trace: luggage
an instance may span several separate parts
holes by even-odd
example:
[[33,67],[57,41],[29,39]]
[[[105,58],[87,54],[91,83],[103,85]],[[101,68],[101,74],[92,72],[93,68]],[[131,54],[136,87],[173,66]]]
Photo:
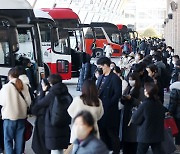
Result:
[[176,123],[173,117],[171,116],[167,116],[166,118],[165,116],[164,125],[165,129],[170,128],[171,130],[172,135],[175,136],[179,133],[179,131],[177,127]]

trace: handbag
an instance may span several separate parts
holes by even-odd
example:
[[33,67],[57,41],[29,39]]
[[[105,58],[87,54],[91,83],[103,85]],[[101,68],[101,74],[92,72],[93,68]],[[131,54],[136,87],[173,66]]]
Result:
[[179,133],[179,131],[177,127],[176,123],[173,117],[171,116],[166,116],[164,120],[164,125],[165,129],[170,128],[171,130],[172,135],[175,136]]
[[173,153],[176,149],[174,142],[173,137],[171,133],[171,129],[169,127],[168,129],[164,129],[164,139],[161,143],[161,146],[163,154],[169,154]]
[[24,137],[25,141],[27,141],[31,138],[33,131],[33,126],[26,118],[25,121],[25,128]]

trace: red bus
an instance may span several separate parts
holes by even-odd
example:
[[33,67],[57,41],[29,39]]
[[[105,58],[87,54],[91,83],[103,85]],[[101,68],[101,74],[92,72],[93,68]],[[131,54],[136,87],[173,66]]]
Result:
[[[49,8],[45,8],[41,10],[48,12],[50,16],[54,19],[59,30],[60,41],[62,45],[62,47],[59,52],[53,55],[53,59],[56,60],[57,57],[58,59],[58,54],[60,55],[62,63],[61,62],[62,67],[68,68],[65,71],[69,73],[64,74],[64,79],[70,79],[72,75],[73,76],[77,76],[79,75],[79,71],[81,67],[82,62],[81,58],[82,54],[85,50],[84,44],[84,40],[83,29],[79,27],[80,21],[79,17],[72,9],[66,8],[55,8],[51,9]],[[63,72],[61,72],[61,75],[63,75]],[[65,65],[65,66],[62,65],[66,64]]]
[[119,44],[119,32],[117,26],[111,23],[103,22],[92,22],[89,26],[85,35],[86,52],[91,55],[93,54],[94,57],[99,57],[103,55],[103,52],[104,44],[108,44],[109,43],[113,49],[113,53],[112,56],[117,57],[121,56],[122,52],[121,46]]
[[126,41],[130,41],[131,39],[136,38],[138,37],[138,33],[135,31],[131,29],[133,28],[128,28],[127,26],[122,24],[118,24],[117,26],[119,30],[120,38],[121,42],[119,43],[122,44]]

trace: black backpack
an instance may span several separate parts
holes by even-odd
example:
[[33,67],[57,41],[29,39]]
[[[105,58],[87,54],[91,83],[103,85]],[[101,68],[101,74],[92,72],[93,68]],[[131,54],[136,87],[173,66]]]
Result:
[[52,126],[58,126],[62,127],[67,125],[71,123],[71,118],[67,111],[67,110],[73,99],[71,95],[68,93],[63,95],[62,95],[58,97],[56,95],[53,102],[50,107],[50,121]]

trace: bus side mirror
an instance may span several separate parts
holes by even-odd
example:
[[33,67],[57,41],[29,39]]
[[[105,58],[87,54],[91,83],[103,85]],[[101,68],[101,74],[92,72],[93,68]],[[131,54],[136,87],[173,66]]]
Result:
[[51,35],[52,33],[51,37],[52,35],[52,40],[51,47],[53,51],[57,51],[55,49],[58,45],[59,47],[59,38],[58,29],[56,28],[52,28],[52,32]]
[[18,33],[16,28],[11,28],[10,31],[9,35],[11,35],[10,39],[11,38],[10,40],[11,44],[10,42],[11,46],[12,52],[17,52],[19,50],[19,46]]

